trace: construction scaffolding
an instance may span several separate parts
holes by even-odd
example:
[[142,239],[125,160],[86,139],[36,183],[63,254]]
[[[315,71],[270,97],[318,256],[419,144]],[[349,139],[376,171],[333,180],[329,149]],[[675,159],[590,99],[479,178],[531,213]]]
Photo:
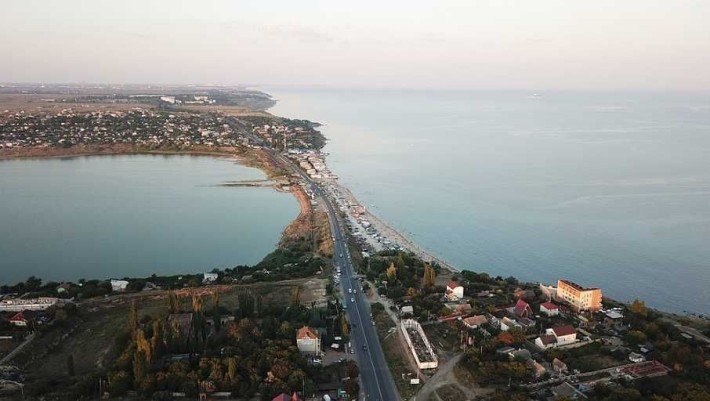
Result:
[[438,359],[421,326],[416,320],[410,319],[406,319],[401,322],[400,327],[407,343],[414,357],[419,369],[434,369],[438,367]]

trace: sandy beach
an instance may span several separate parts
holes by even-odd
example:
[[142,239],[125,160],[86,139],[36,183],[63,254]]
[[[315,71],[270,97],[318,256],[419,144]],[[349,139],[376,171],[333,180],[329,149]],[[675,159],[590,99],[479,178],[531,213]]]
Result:
[[[458,273],[459,270],[442,259],[421,248],[399,231],[375,215],[368,211],[361,216],[364,220],[368,221],[371,225],[379,234],[393,244],[396,244],[411,252],[424,261],[437,263],[443,268],[448,270],[452,273]],[[342,199],[351,205],[362,205],[347,187],[341,185],[335,180],[329,182],[329,184],[334,186]],[[372,237],[367,236],[366,239],[376,249],[380,250],[384,247],[378,242],[373,240]],[[357,224],[357,219],[348,211],[345,212],[352,223]]]

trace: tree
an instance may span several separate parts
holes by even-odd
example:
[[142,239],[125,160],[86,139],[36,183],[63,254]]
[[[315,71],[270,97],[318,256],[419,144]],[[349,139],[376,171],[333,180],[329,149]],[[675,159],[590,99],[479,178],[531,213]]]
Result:
[[175,291],[170,291],[168,294],[168,299],[167,297],[168,305],[168,309],[169,313],[174,314],[175,314],[179,313],[180,309],[180,303],[177,295]]
[[396,262],[396,268],[399,269],[403,269],[405,266],[405,264],[402,253],[400,252],[399,251],[398,256]]
[[426,262],[424,267],[423,286],[426,287],[433,287],[435,284],[436,274],[434,269],[427,263]]
[[300,287],[298,286],[293,286],[291,290],[291,307],[292,307],[296,308],[300,306]]
[[75,375],[75,371],[74,360],[73,354],[69,354],[67,358],[67,372],[69,376],[73,376]]
[[342,313],[340,321],[341,325],[341,332],[343,336],[348,336],[349,334],[349,327],[347,319],[344,313],[343,315]]
[[221,328],[221,315],[219,301],[219,292],[214,292],[212,299],[212,315],[214,327],[217,334]]
[[359,369],[357,365],[354,361],[349,361],[345,366],[346,375],[351,379],[356,379],[359,375]]
[[630,310],[633,314],[641,316],[645,318],[648,314],[648,310],[646,306],[644,301],[637,299],[635,299],[632,303],[630,307]]
[[134,299],[131,304],[129,315],[129,329],[132,340],[136,338],[136,332],[139,326],[138,319],[138,315],[136,302]]
[[394,283],[396,281],[397,275],[397,270],[394,264],[395,263],[390,263],[390,264],[387,270],[387,276],[390,283]]
[[161,319],[157,319],[153,321],[153,335],[151,338],[151,353],[156,360],[165,354],[165,342],[164,335],[165,331],[164,326]]
[[144,379],[147,372],[146,361],[146,356],[143,351],[139,351],[134,354],[133,366],[134,380],[134,388],[140,388],[141,384]]

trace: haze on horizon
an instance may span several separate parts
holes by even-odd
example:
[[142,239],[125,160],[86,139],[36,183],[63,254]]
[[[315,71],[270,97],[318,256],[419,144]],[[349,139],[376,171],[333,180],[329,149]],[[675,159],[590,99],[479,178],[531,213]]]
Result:
[[320,1],[271,1],[79,0],[48,1],[36,0],[5,0],[0,18],[0,82],[175,83],[323,86],[342,87],[516,89],[695,90],[710,90],[710,31],[707,27],[710,2],[699,0],[601,0],[574,2],[562,0],[512,1],[498,0],[417,2],[405,1],[362,1],[355,3]]

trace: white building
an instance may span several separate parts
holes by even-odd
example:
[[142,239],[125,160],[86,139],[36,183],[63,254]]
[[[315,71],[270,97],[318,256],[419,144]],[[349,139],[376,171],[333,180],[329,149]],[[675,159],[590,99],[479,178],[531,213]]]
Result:
[[558,326],[546,329],[546,334],[538,337],[535,341],[535,344],[542,349],[547,349],[574,343],[577,341],[576,334],[576,329],[571,325],[567,325],[563,326]]
[[304,354],[317,355],[321,355],[321,339],[319,333],[315,330],[307,326],[305,326],[299,329],[296,336],[297,346],[300,352]]
[[464,296],[464,288],[460,285],[454,281],[450,281],[447,285],[445,295],[446,298],[452,301],[461,300]]
[[551,302],[545,302],[540,305],[540,313],[542,313],[548,316],[555,316],[559,315],[559,307],[555,304]]
[[127,289],[128,281],[124,280],[118,280],[112,279],[110,282],[112,289],[112,291],[117,292],[122,292],[126,290]]
[[218,278],[218,274],[216,273],[204,273],[203,276],[203,283],[211,283],[215,282]]
[[507,331],[515,327],[522,329],[522,325],[521,325],[516,321],[507,317],[503,317],[500,321],[500,329],[503,331]]

